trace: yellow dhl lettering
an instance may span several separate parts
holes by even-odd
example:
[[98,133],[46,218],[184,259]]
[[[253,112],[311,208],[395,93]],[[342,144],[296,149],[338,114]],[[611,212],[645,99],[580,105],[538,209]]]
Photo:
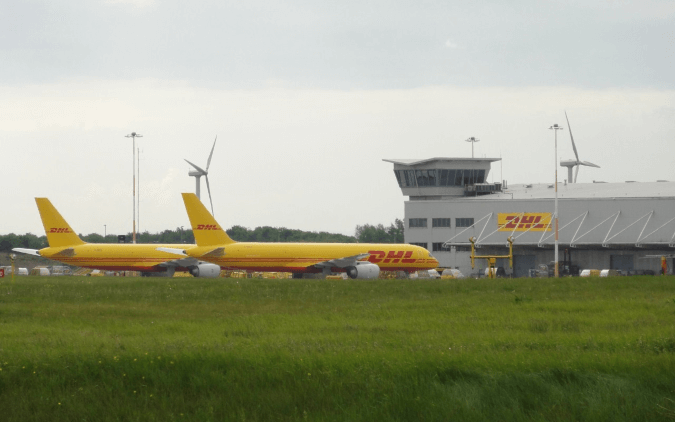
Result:
[[551,213],[520,213],[516,214],[500,213],[498,216],[498,223],[499,231],[551,231]]
[[67,228],[51,228],[50,231],[50,233],[73,233]]
[[193,230],[222,230],[221,228],[216,225],[208,224],[210,225],[200,224]]
[[383,251],[368,251],[369,255],[368,261],[372,263],[381,263],[379,262],[387,263],[412,263],[416,262],[416,259],[412,258],[413,251],[389,251],[387,254]]

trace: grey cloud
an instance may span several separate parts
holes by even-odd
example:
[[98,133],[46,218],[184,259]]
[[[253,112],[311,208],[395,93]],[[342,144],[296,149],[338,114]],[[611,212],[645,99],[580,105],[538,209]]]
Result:
[[[11,83],[29,83],[84,78],[134,79],[149,78],[186,80],[193,84],[229,88],[253,88],[275,80],[291,85],[341,89],[400,88],[448,84],[463,86],[523,86],[560,84],[587,87],[674,87],[674,83],[668,72],[674,64],[672,39],[673,15],[661,2],[645,3],[639,14],[631,2],[610,7],[606,3],[564,2],[365,2],[347,1],[324,4],[304,1],[284,2],[208,2],[190,3],[173,0],[141,3],[44,2],[8,2],[0,7],[0,54],[4,57],[0,77]],[[448,39],[463,48],[454,50],[445,46]]]

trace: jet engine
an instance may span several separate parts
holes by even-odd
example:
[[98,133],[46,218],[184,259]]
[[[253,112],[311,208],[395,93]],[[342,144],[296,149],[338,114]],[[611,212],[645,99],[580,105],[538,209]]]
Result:
[[208,278],[214,278],[219,277],[221,270],[220,266],[216,264],[208,263],[199,263],[198,265],[190,267],[189,270],[190,274],[195,277]]
[[346,270],[348,276],[352,279],[371,279],[378,278],[380,270],[379,266],[375,264],[367,262],[357,262],[356,266],[348,267]]

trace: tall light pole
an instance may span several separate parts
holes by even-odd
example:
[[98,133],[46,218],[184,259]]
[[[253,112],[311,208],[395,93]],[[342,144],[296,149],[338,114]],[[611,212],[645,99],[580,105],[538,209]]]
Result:
[[136,156],[135,137],[142,137],[142,135],[136,133],[135,131],[130,134],[124,136],[128,138],[132,138],[133,143],[132,146],[133,160],[132,164],[133,176],[133,233],[132,237],[134,245],[136,242]]
[[107,225],[104,224],[104,242],[102,243],[108,243],[106,242],[107,232]]
[[554,164],[555,166],[555,196],[554,207],[555,229],[554,255],[555,267],[554,275],[557,279],[559,276],[559,268],[558,237],[558,188],[557,171],[558,167],[557,156],[557,131],[564,129],[556,124],[555,124],[548,128],[554,130],[555,148],[554,158],[555,160]]
[[474,158],[474,143],[478,142],[481,140],[474,138],[476,137],[471,137],[469,138],[464,141],[469,142],[470,142],[472,146],[472,158]]
[[137,188],[138,186],[138,192],[137,209],[138,229],[139,235],[139,237],[141,233],[140,228],[140,148],[137,148],[138,159],[137,160],[138,183]]

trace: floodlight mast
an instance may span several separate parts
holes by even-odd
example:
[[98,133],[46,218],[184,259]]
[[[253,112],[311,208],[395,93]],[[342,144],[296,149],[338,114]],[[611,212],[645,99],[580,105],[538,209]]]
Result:
[[133,143],[132,144],[133,162],[132,160],[133,180],[133,229],[132,240],[135,245],[136,241],[136,156],[135,137],[142,137],[142,135],[135,132],[130,133],[132,134],[125,135],[126,138],[132,138]]
[[548,128],[554,130],[555,148],[554,158],[555,176],[555,195],[554,208],[555,230],[554,255],[554,277],[557,278],[559,277],[559,267],[558,258],[559,260],[558,237],[558,186],[557,171],[558,167],[557,158],[557,131],[564,129],[557,124],[555,124]]
[[481,140],[474,138],[476,137],[471,137],[469,138],[464,141],[469,142],[470,142],[472,146],[472,158],[474,158],[474,143],[478,142]]

